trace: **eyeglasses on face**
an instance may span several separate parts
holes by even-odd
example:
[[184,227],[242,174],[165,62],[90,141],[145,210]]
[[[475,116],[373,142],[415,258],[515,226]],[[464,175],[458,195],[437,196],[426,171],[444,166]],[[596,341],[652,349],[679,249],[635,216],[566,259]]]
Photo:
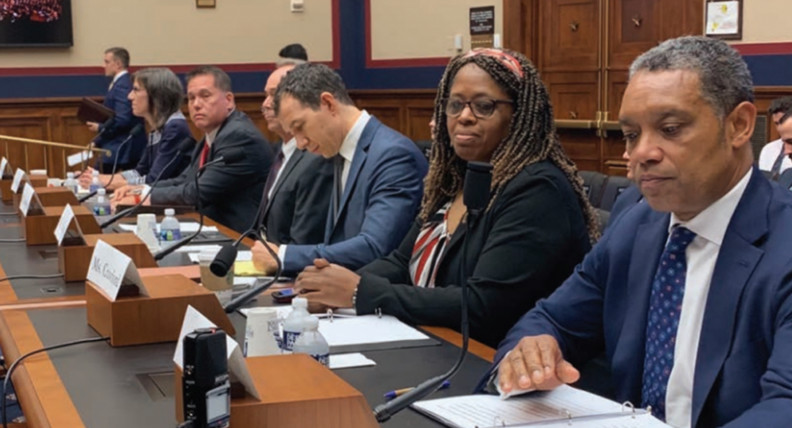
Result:
[[470,108],[474,116],[479,119],[484,119],[492,116],[496,109],[498,104],[509,104],[513,106],[514,102],[510,100],[500,100],[483,97],[479,97],[469,101],[464,101],[457,98],[452,98],[443,100],[446,115],[450,117],[456,117],[461,115],[466,106]]

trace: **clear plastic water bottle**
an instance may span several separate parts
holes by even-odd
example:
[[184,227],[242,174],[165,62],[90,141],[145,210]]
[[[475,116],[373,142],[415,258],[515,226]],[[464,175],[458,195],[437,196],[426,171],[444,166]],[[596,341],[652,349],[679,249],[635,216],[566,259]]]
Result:
[[329,366],[329,346],[326,340],[318,330],[319,323],[319,319],[314,316],[310,315],[302,320],[304,328],[302,333],[296,340],[293,346],[293,353],[300,353],[309,355],[325,366]]
[[78,182],[75,178],[75,176],[74,172],[67,172],[67,174],[66,178],[63,183],[63,187],[67,188],[76,194],[78,192],[79,188],[79,184]]
[[111,205],[109,200],[106,196],[106,190],[103,188],[99,188],[97,192],[97,196],[93,208],[94,213],[98,216],[106,216],[111,214]]
[[165,209],[165,216],[160,225],[160,241],[163,242],[177,241],[182,239],[180,225],[179,221],[175,217],[175,211],[173,208]]
[[307,309],[308,303],[306,298],[302,297],[295,297],[292,301],[292,310],[283,323],[283,333],[284,335],[282,345],[284,351],[292,351],[296,339],[300,336],[304,329],[304,319],[310,316],[310,315]]
[[90,192],[98,191],[99,189],[103,187],[100,182],[99,177],[99,171],[97,170],[93,170],[92,173],[92,180],[89,189]]

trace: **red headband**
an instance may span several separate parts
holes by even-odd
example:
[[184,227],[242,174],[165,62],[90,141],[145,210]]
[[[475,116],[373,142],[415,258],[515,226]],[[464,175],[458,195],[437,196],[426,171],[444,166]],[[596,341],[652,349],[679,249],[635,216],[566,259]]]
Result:
[[523,71],[519,62],[514,56],[508,54],[501,50],[492,48],[478,48],[470,51],[463,57],[466,58],[482,55],[494,58],[511,71],[519,78],[523,78],[524,76]]

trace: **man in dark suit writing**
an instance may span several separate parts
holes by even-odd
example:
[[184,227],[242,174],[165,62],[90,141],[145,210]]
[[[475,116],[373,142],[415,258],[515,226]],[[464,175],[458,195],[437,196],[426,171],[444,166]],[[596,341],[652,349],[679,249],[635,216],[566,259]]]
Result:
[[117,156],[117,171],[135,168],[146,146],[146,134],[142,133],[133,136],[122,148],[121,143],[128,137],[131,129],[138,124],[143,124],[143,120],[133,115],[128,95],[132,88],[131,78],[127,70],[130,62],[130,55],[126,49],[119,47],[114,47],[106,50],[104,54],[104,68],[106,76],[112,78],[108,91],[102,104],[115,112],[113,117],[104,123],[86,122],[87,126],[94,132],[99,133],[94,140],[95,147],[103,148],[111,151],[111,154],[102,156],[99,162],[100,173],[105,174],[111,173]]
[[[334,164],[333,187],[323,242],[317,245],[296,245],[274,246],[282,258],[285,273],[296,273],[319,258],[354,270],[386,254],[397,246],[411,225],[422,196],[422,180],[427,170],[426,159],[409,139],[384,125],[380,121],[355,107],[339,75],[325,65],[308,63],[299,65],[284,76],[275,93],[274,110],[284,128],[294,135],[298,147],[332,160]],[[272,269],[275,263],[265,251],[258,251],[253,260],[257,265]]]
[[[297,142],[290,132],[282,127],[274,112],[272,106],[276,88],[285,74],[295,67],[292,63],[279,67],[271,73],[265,85],[266,97],[262,104],[262,112],[267,122],[268,129],[280,136],[281,142],[275,146],[274,162],[264,188],[263,204],[259,209],[261,226],[266,228],[267,240],[277,245],[296,244],[317,244],[323,242],[326,219],[332,188],[332,163],[318,155],[311,154],[297,148]],[[259,252],[265,249],[259,242],[253,252]]]
[[[156,187],[143,190],[152,192],[148,203],[160,205],[196,205],[200,197],[202,212],[214,220],[239,232],[245,231],[254,221],[259,202],[272,161],[272,155],[268,142],[245,114],[236,110],[229,76],[219,68],[212,66],[201,66],[186,75],[189,114],[194,125],[204,133],[204,137],[193,150],[190,164],[178,177],[161,181]],[[228,165],[221,163],[211,165],[206,168],[199,179],[200,196],[195,186],[194,178],[199,168],[231,151],[239,149],[245,154],[242,159]],[[135,203],[128,194],[131,188],[123,187],[116,192],[115,201],[126,204]]]
[[792,256],[788,250],[792,237],[792,194],[771,183],[754,167],[750,138],[757,118],[750,72],[738,53],[721,41],[699,37],[685,37],[667,41],[639,57],[632,65],[619,116],[627,147],[630,171],[647,203],[634,204],[623,212],[574,273],[551,297],[540,302],[517,323],[499,347],[492,385],[507,393],[520,389],[549,389],[578,380],[577,366],[604,350],[613,375],[616,399],[653,407],[653,413],[673,427],[788,427],[792,412]]

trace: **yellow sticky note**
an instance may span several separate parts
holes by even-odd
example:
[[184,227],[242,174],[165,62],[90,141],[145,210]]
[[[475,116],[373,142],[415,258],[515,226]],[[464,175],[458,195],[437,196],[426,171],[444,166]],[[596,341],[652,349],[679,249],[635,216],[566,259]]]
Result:
[[236,261],[234,264],[234,274],[241,277],[248,276],[265,276],[267,273],[264,271],[257,269],[254,265],[252,261]]

